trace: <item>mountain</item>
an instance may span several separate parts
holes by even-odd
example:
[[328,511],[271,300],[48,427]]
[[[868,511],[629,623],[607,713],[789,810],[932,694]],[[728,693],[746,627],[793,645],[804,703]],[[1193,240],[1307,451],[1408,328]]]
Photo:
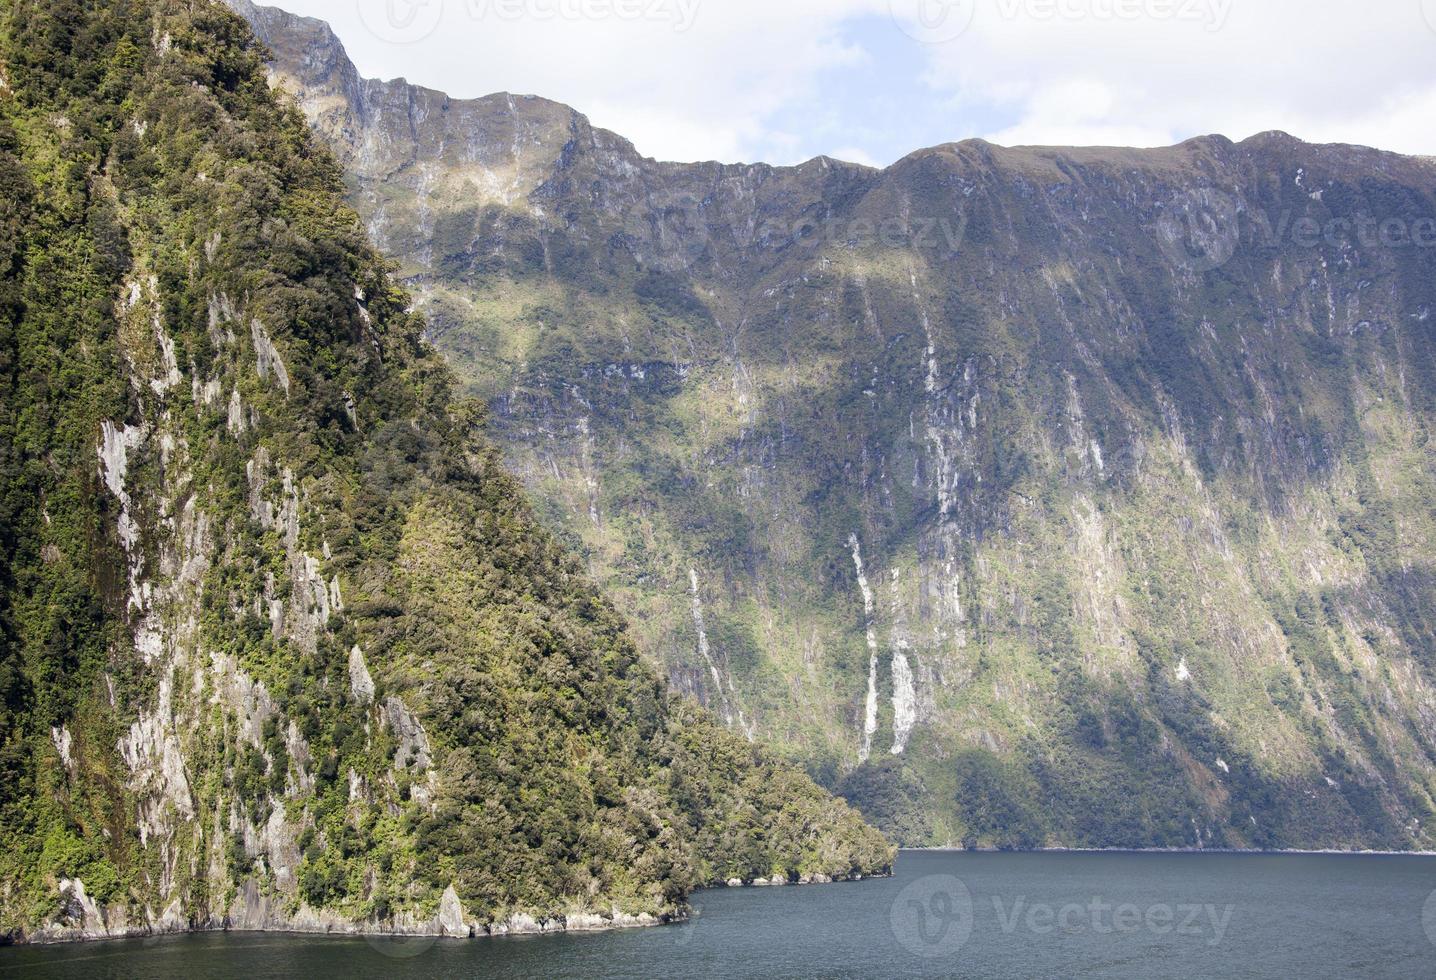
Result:
[[883,838],[801,772],[721,726],[642,663],[624,621],[535,517],[482,431],[483,406],[463,395],[342,195],[341,172],[293,109],[273,96],[251,31],[223,5],[175,0],[0,2],[0,734],[0,933],[11,940],[44,940],[207,928],[471,934],[655,923],[683,914],[689,889],[721,880],[808,881],[882,873],[894,857]]
[[465,102],[401,81],[363,80],[325,24],[238,2],[273,53],[272,73],[343,163],[351,202],[411,288],[466,392],[489,406],[491,434],[553,528],[635,623],[641,652],[739,732],[769,740],[906,844],[1422,848],[1436,845],[1436,445],[1436,161],[1264,134],[1237,144],[1216,135],[1157,150],[1005,148],[974,140],[917,151],[883,171],[820,157],[797,167],[656,163],[566,106],[503,93]]

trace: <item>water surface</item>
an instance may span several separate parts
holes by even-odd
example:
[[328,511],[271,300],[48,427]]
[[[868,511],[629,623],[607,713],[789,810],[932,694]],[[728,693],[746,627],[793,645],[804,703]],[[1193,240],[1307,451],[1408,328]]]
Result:
[[1147,978],[1436,977],[1436,857],[1358,855],[1082,854],[995,854],[903,852],[894,878],[823,886],[717,890],[696,894],[693,922],[665,928],[603,933],[454,941],[414,941],[270,935],[217,934],[0,950],[0,977],[65,980],[150,977],[160,980],[293,978],[297,980],[446,977],[530,980],[680,977],[847,978],[895,976],[1001,978],[1093,976]]

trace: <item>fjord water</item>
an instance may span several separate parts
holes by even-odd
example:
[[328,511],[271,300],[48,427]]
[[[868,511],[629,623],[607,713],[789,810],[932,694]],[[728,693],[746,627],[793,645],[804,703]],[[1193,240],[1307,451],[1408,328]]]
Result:
[[1418,856],[903,852],[894,878],[826,886],[715,890],[695,895],[695,919],[683,925],[637,931],[462,941],[390,940],[268,935],[213,934],[0,951],[0,977],[55,978],[299,978],[303,980],[429,977],[502,978],[803,977],[1010,977],[1083,976],[1169,978],[1410,977],[1436,975],[1436,858]]

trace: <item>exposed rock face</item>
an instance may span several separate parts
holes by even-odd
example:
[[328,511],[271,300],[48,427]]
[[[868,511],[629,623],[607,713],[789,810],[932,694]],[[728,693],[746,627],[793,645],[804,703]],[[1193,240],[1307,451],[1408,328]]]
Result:
[[465,921],[463,909],[458,897],[452,886],[446,889],[441,898],[439,917],[439,923],[444,935],[456,937],[468,937],[471,931],[470,927]]
[[63,908],[55,922],[26,936],[29,941],[39,943],[128,938],[195,931],[283,932],[313,934],[392,936],[429,936],[456,939],[490,936],[596,931],[657,926],[673,919],[644,913],[631,914],[615,910],[607,914],[580,912],[541,920],[521,912],[491,924],[467,921],[461,903],[452,885],[443,892],[438,913],[432,919],[422,920],[403,915],[385,923],[357,922],[331,911],[303,907],[291,914],[263,893],[255,879],[248,879],[240,889],[227,916],[195,924],[185,919],[179,902],[173,903],[161,916],[141,922],[132,921],[120,910],[104,910],[86,893],[83,881],[66,879],[59,884]]
[[0,9],[0,65],[24,66],[0,96],[0,610],[0,941],[80,939],[217,928],[450,936],[652,924],[683,914],[689,888],[755,867],[843,873],[889,868],[893,848],[843,803],[664,688],[628,637],[623,619],[537,521],[444,364],[340,193],[339,170],[296,115],[269,92],[255,43],[239,18],[215,2],[125,1]]
[[1160,150],[1003,148],[973,141],[918,151],[882,172],[821,158],[793,168],[655,163],[562,105],[500,94],[466,102],[403,83],[362,80],[323,24],[238,3],[276,54],[272,72],[345,162],[355,207],[412,278],[438,344],[491,407],[494,432],[554,523],[587,546],[596,572],[640,622],[644,652],[738,727],[786,743],[903,838],[914,843],[1418,847],[1433,845],[1431,781],[1436,772],[1436,568],[1436,342],[1436,163],[1356,147],[1311,146],[1274,132],[1238,144],[1212,136]]
[[349,672],[351,691],[355,699],[361,703],[368,704],[373,703],[375,692],[374,683],[368,669],[361,648],[357,644],[351,650],[349,656]]

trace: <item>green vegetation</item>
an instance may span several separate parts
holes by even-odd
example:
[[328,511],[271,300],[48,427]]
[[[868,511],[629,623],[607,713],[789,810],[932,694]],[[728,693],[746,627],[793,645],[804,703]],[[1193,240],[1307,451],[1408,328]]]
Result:
[[[256,11],[279,81],[298,91],[347,168],[352,202],[401,262],[466,390],[487,405],[490,431],[550,525],[632,620],[639,649],[678,686],[755,731],[906,844],[1413,848],[1436,846],[1436,660],[1436,442],[1436,251],[1265,240],[1256,223],[1374,216],[1411,222],[1436,214],[1432,161],[1264,135],[1238,145],[1216,136],[1154,151],[1005,149],[974,142],[919,151],[882,173],[825,160],[791,168],[654,163],[561,105],[496,96],[465,102],[396,82],[362,85],[322,24]],[[1227,264],[1188,271],[1164,253],[1157,231],[1206,187],[1241,204],[1241,244]],[[864,761],[870,618],[877,650],[878,727]],[[900,653],[911,674],[913,728],[899,741]],[[874,601],[868,616],[849,542],[856,535]],[[797,241],[780,230],[829,221],[841,232]]]
[[[2,0],[0,18],[0,833],[0,931],[13,936],[52,926],[102,931],[237,922],[275,927],[323,916],[383,923],[431,919],[450,885],[479,927],[516,915],[673,914],[693,886],[728,877],[872,874],[894,857],[885,839],[796,770],[722,728],[663,686],[640,660],[622,619],[588,582],[579,563],[540,528],[482,432],[483,407],[454,395],[452,378],[341,196],[342,175],[295,110],[270,95],[259,51],[243,22],[220,5],[162,0]],[[87,921],[73,879],[100,905],[105,922]]]

